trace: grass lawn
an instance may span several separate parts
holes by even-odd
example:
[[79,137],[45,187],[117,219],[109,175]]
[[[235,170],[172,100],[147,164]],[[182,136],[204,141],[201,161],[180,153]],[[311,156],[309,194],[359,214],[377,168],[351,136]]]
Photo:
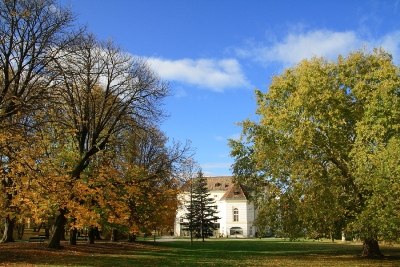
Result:
[[7,244],[0,244],[0,266],[64,266],[68,265],[73,266],[400,266],[400,246],[380,246],[386,257],[382,259],[365,259],[358,256],[361,251],[361,244],[350,243],[309,241],[290,242],[278,239],[229,240],[223,239],[218,240],[210,239],[203,243],[197,240],[192,247],[189,241],[185,240],[151,243],[153,242],[119,243],[99,242],[93,245],[80,243],[76,246],[70,246],[65,243],[63,250],[49,250],[43,244],[37,243],[18,242]]

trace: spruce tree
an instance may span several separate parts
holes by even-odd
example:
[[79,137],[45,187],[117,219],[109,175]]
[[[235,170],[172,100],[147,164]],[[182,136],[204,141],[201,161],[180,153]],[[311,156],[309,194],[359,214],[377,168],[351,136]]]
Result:
[[213,230],[216,230],[215,223],[220,218],[216,216],[217,208],[214,199],[211,197],[207,187],[207,180],[200,171],[197,178],[191,187],[190,196],[190,201],[187,207],[188,211],[186,215],[186,219],[188,220],[188,229],[190,232],[192,237],[194,232],[197,237],[201,237],[203,242],[205,238],[213,235]]

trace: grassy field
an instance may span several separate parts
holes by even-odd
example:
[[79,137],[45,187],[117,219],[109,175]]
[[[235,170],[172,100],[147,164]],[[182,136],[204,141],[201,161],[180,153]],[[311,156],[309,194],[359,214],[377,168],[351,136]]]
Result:
[[181,240],[165,242],[139,242],[134,244],[101,242],[91,245],[80,243],[76,246],[70,246],[65,243],[63,250],[48,250],[44,244],[21,242],[6,244],[0,244],[0,266],[92,266],[400,266],[400,246],[382,246],[382,251],[386,256],[382,259],[365,259],[359,256],[361,249],[361,245],[352,243],[337,243],[314,241],[291,242],[278,239],[252,240],[214,240],[210,239],[203,243],[197,240],[192,247],[187,240]]

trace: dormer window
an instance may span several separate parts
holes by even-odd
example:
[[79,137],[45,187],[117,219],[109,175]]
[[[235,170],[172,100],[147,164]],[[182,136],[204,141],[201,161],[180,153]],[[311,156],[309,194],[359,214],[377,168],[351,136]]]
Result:
[[215,187],[220,187],[221,185],[221,183],[217,183],[216,182]]
[[240,191],[234,191],[234,195],[240,195]]

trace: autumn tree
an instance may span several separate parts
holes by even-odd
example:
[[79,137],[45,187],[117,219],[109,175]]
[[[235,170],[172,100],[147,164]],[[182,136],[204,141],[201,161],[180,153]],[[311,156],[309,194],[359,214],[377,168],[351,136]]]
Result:
[[0,209],[0,215],[4,220],[4,224],[3,235],[0,242],[13,242],[13,232],[17,219],[23,215],[22,207],[18,206],[15,198],[20,192],[20,186],[27,174],[27,165],[30,165],[32,159],[24,154],[33,151],[24,147],[18,147],[16,141],[19,140],[19,144],[26,145],[28,144],[27,140],[20,136],[14,136],[12,139],[15,142],[10,142],[11,136],[7,136],[3,135],[2,137],[7,140],[2,146],[2,154],[0,157],[0,163],[1,169],[0,176],[1,182],[0,186],[1,190]]
[[[142,60],[133,57],[121,51],[110,42],[104,43],[97,41],[92,35],[86,35],[63,51],[65,55],[52,65],[52,70],[58,78],[57,82],[58,86],[55,94],[58,102],[56,113],[59,126],[72,135],[73,147],[78,155],[71,168],[70,177],[70,186],[84,179],[80,176],[86,169],[95,155],[106,148],[112,138],[117,135],[127,126],[129,121],[133,119],[138,122],[147,119],[157,118],[161,113],[157,105],[166,94],[167,88]],[[65,204],[59,203],[59,210],[54,233],[48,247],[56,248],[60,246],[60,240],[68,211]],[[72,202],[78,196],[71,191],[69,198]]]
[[[57,5],[53,0],[35,1],[18,0],[12,1],[1,0],[0,5],[0,143],[0,151],[2,175],[1,180],[3,198],[3,211],[7,212],[4,225],[8,230],[3,233],[12,233],[15,219],[14,213],[18,207],[8,207],[12,204],[14,195],[19,191],[14,188],[21,184],[18,180],[22,175],[10,176],[16,173],[10,166],[27,167],[23,162],[15,162],[22,159],[27,157],[20,154],[25,145],[30,146],[34,143],[29,139],[32,134],[31,128],[39,122],[31,117],[44,107],[49,96],[52,85],[53,77],[48,71],[47,67],[54,58],[60,56],[59,52],[79,34],[74,34],[70,29],[73,17],[70,11]],[[12,234],[4,235],[2,241],[7,242],[12,240]]]
[[[168,140],[162,132],[153,125],[146,126],[142,125],[140,129],[130,130],[126,131],[122,138],[123,144],[118,151],[117,157],[120,161],[118,169],[120,173],[116,179],[114,184],[118,186],[119,203],[113,202],[108,203],[110,206],[108,220],[116,226],[119,224],[126,226],[131,238],[139,232],[149,232],[154,230],[171,229],[173,225],[177,203],[178,181],[175,174],[180,170],[180,166],[187,158],[192,156],[189,144],[172,143],[171,145],[167,145]],[[114,208],[115,203],[118,208]]]
[[285,232],[290,234],[288,230],[303,231],[308,235],[332,236],[337,231],[342,231],[361,239],[364,244],[363,256],[381,256],[378,240],[396,240],[399,236],[399,179],[398,167],[400,162],[398,141],[400,135],[399,68],[393,64],[391,56],[380,50],[376,50],[372,53],[355,52],[346,57],[339,57],[336,62],[329,62],[320,58],[302,61],[295,67],[285,70],[283,74],[274,77],[268,91],[264,93],[257,91],[257,98],[259,122],[247,121],[242,122],[243,132],[240,141],[231,140],[232,155],[236,158],[233,167],[236,178],[251,186],[258,194],[262,185],[269,184],[280,189],[272,199],[278,204],[277,215],[289,212],[294,213],[289,218],[297,218]]

